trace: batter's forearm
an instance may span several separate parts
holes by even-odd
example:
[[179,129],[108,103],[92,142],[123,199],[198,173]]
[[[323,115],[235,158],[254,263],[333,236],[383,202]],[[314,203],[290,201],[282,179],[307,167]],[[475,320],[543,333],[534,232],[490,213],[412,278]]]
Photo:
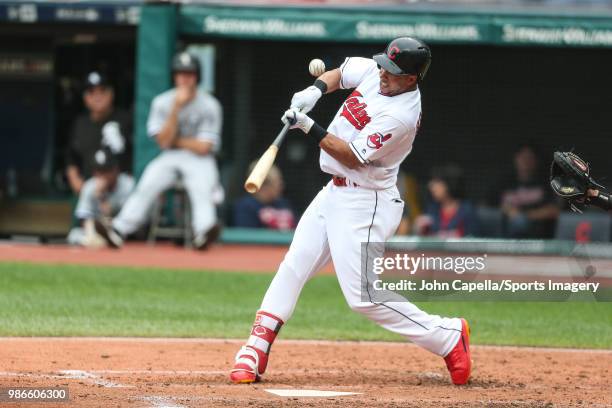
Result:
[[328,132],[325,137],[320,141],[319,146],[328,154],[345,166],[351,169],[355,169],[363,165],[362,164],[352,151],[347,142]]
[[175,143],[178,133],[178,116],[179,108],[176,106],[174,106],[165,123],[161,130],[158,134],[156,139],[158,144],[161,149],[168,149],[173,147]]
[[336,68],[336,69],[331,70],[324,73],[316,79],[323,81],[327,86],[327,91],[324,93],[328,94],[333,92],[339,89],[340,87],[341,74],[340,69]]
[[321,149],[345,166],[351,169],[355,169],[363,165],[357,157],[347,142],[330,133],[324,128],[315,122],[310,118],[304,114],[290,110],[286,112],[287,120],[292,120],[295,126],[303,130],[307,135],[316,141]]

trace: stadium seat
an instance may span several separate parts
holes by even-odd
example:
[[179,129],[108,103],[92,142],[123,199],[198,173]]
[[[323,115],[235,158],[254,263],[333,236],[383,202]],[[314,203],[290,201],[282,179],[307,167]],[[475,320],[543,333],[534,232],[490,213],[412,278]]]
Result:
[[479,221],[479,228],[480,232],[478,236],[486,238],[498,238],[503,237],[503,215],[500,209],[488,207],[477,207],[477,214]]
[[602,212],[591,212],[582,214],[569,212],[565,212],[560,215],[557,226],[555,238],[561,240],[569,240],[581,243],[592,242],[609,242],[611,237],[612,219],[609,214]]

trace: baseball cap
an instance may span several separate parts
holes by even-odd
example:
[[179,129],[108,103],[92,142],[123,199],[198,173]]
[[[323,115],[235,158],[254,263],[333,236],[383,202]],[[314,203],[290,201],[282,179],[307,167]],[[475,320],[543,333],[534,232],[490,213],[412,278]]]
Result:
[[173,59],[172,64],[172,70],[175,72],[194,72],[199,73],[200,69],[200,63],[197,57],[193,55],[188,52],[181,52],[176,55]]
[[94,163],[93,167],[94,171],[107,171],[112,169],[118,166],[118,158],[109,148],[105,147],[98,150],[94,153],[93,161]]
[[98,71],[91,71],[87,76],[85,80],[85,89],[88,90],[98,86],[105,87],[110,87],[111,85],[109,81],[107,76],[102,73]]

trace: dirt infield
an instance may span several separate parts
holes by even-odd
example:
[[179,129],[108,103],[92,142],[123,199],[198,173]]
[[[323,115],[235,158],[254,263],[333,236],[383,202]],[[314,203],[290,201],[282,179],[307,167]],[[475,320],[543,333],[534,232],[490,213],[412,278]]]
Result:
[[[71,406],[190,407],[230,407],[299,406],[438,407],[442,406],[533,407],[574,406],[612,406],[612,352],[522,348],[474,347],[473,355],[475,370],[470,384],[461,388],[451,385],[442,359],[412,345],[399,343],[279,341],[275,344],[268,372],[264,382],[254,385],[233,385],[226,379],[233,357],[241,342],[236,340],[176,339],[44,338],[0,338],[1,384],[5,386],[69,387]],[[311,389],[360,393],[352,396],[307,398],[279,397],[264,391],[270,389]],[[47,407],[55,405],[46,403],[41,405]]]
[[152,246],[142,243],[128,243],[122,250],[106,249],[91,250],[84,248],[61,245],[16,244],[3,241],[0,245],[0,261],[22,261],[51,264],[72,264],[102,266],[125,266],[201,270],[270,272],[275,271],[287,251],[287,247],[277,246],[263,246],[217,245],[212,250],[203,252],[194,250],[188,250],[175,245],[162,243]]

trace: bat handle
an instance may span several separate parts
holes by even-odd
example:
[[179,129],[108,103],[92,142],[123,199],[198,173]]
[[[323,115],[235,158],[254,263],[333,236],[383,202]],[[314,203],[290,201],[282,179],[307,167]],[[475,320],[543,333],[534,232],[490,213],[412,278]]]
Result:
[[287,122],[274,140],[272,144],[273,145],[279,147],[288,131],[291,125],[289,122]]

